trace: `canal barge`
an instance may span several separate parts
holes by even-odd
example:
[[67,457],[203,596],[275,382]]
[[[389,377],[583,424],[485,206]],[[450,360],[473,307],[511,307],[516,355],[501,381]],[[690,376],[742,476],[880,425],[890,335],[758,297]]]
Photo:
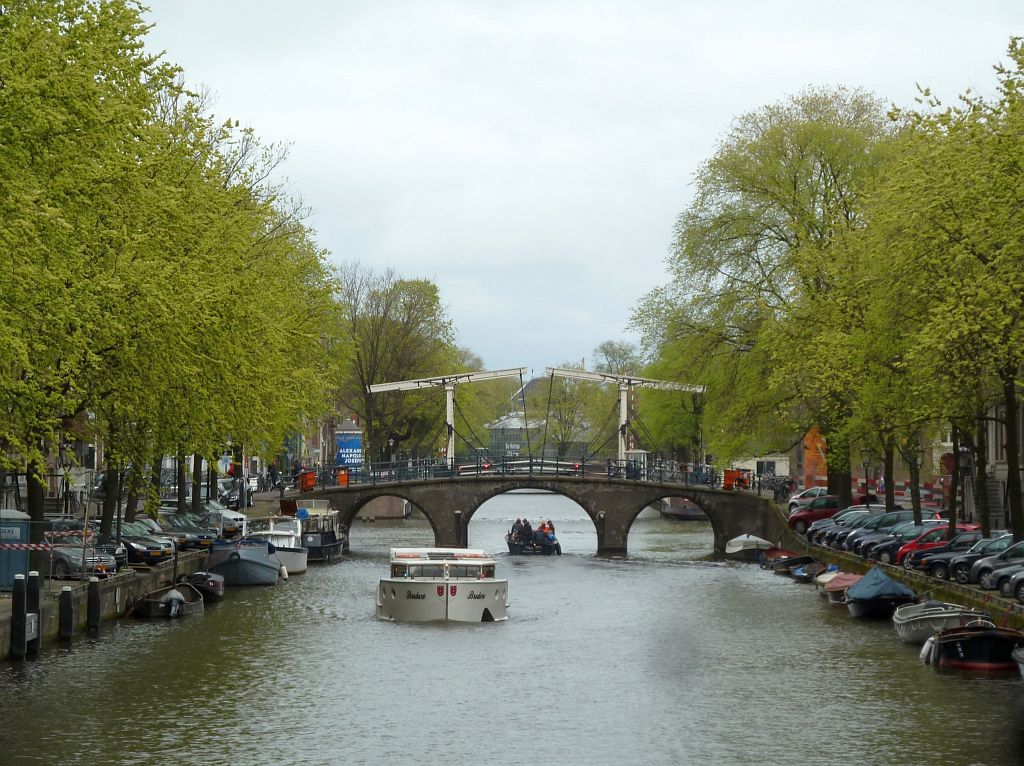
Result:
[[395,548],[391,550],[389,576],[380,580],[376,596],[376,616],[383,620],[423,622],[493,622],[507,620],[507,580],[495,578],[496,561],[483,550],[448,548]]

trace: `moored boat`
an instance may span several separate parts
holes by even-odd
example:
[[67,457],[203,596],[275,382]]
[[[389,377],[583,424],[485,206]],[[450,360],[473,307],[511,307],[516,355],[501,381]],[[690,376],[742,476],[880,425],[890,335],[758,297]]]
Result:
[[475,549],[437,548],[396,548],[391,550],[390,576],[380,580],[376,596],[376,614],[378,618],[395,621],[446,622],[493,622],[507,619],[507,580],[495,578],[496,561],[483,551]]
[[990,621],[978,619],[960,627],[946,629],[936,633],[926,640],[920,654],[922,661],[938,668],[998,673],[1018,670],[1021,651],[1024,646],[1024,632],[1006,627],[999,627]]
[[198,590],[188,583],[177,583],[160,588],[145,595],[132,607],[132,615],[141,618],[171,618],[194,614],[201,614],[204,610],[203,596]]
[[913,603],[916,599],[916,595],[912,589],[894,580],[884,573],[881,568],[876,566],[872,569],[857,582],[847,588],[845,599],[850,615],[859,618],[878,618],[887,619],[891,617],[898,606]]
[[306,572],[309,549],[303,545],[302,525],[299,519],[288,516],[273,516],[250,520],[248,538],[267,541],[273,546],[274,554],[280,564],[284,566],[289,575]]
[[660,502],[660,515],[666,518],[682,521],[708,521],[707,516],[701,508],[694,502],[685,498],[677,497],[663,498]]
[[772,563],[771,568],[775,574],[786,575],[790,575],[792,570],[815,562],[817,560],[812,556],[806,554],[775,559]]
[[830,604],[838,606],[846,606],[847,591],[849,587],[860,581],[863,577],[863,575],[842,572],[838,572],[822,587],[827,597]]
[[832,564],[819,574],[814,576],[813,581],[816,590],[822,598],[827,598],[827,594],[823,587],[841,573],[837,566]]
[[725,554],[728,558],[745,561],[756,561],[764,555],[762,553],[775,547],[773,543],[750,534],[745,534],[727,541],[725,548]]
[[795,552],[779,547],[772,547],[763,551],[763,555],[759,557],[761,569],[773,569],[773,565],[776,560],[798,556]]
[[210,552],[207,567],[209,571],[222,575],[226,585],[272,585],[276,583],[281,572],[281,566],[273,554],[272,547],[266,540],[242,539],[234,541],[217,541]]
[[221,575],[205,571],[200,571],[187,574],[183,574],[178,577],[178,583],[188,583],[197,589],[203,596],[204,604],[218,603],[223,599],[225,588],[224,579]]
[[990,619],[988,613],[957,604],[935,601],[925,601],[899,606],[895,611],[892,618],[894,628],[900,640],[908,643],[923,644],[929,637],[942,630],[961,627],[976,619]]
[[345,525],[341,523],[339,512],[327,505],[325,501],[305,501],[296,509],[295,518],[301,522],[302,544],[308,551],[307,561],[312,562],[330,562],[335,560],[348,550],[348,531]]
[[803,583],[812,583],[815,577],[826,570],[826,565],[818,560],[795,568],[790,568],[790,573],[794,580]]

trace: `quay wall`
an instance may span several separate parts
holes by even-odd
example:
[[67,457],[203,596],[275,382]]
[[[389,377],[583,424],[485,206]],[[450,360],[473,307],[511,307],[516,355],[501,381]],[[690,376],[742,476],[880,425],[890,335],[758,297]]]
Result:
[[[986,591],[977,586],[965,585],[951,581],[938,580],[920,572],[905,569],[901,566],[880,563],[820,545],[812,544],[785,525],[782,546],[791,551],[812,556],[827,564],[835,564],[843,571],[863,575],[876,566],[881,567],[889,577],[902,583],[914,590],[919,597],[954,603],[987,611],[997,623],[1024,630],[1024,606],[1015,599],[1004,598],[996,591]],[[781,518],[786,519],[781,509],[777,509]]]
[[[180,553],[176,562],[168,561],[154,567],[133,569],[103,580],[98,583],[100,595],[101,619],[107,621],[120,618],[146,594],[158,588],[173,583],[176,575],[204,570],[207,558],[205,552]],[[40,636],[44,644],[57,641],[59,626],[58,611],[61,589],[66,585],[71,587],[74,601],[74,620],[76,632],[87,629],[87,613],[88,583],[81,581],[53,581],[44,581],[40,601]],[[9,658],[11,642],[11,602],[9,598],[3,601],[0,607],[0,661]]]

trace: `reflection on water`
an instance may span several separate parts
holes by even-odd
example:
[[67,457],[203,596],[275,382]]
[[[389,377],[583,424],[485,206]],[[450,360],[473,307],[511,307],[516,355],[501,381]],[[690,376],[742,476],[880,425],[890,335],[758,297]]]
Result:
[[[629,559],[597,559],[594,527],[576,505],[559,497],[511,494],[489,501],[469,523],[469,543],[497,554],[500,576],[508,577],[512,604],[508,622],[477,625],[413,625],[375,620],[374,592],[392,546],[431,544],[427,521],[361,523],[352,532],[353,555],[337,565],[317,567],[275,588],[236,589],[203,616],[171,623],[120,622],[104,630],[100,641],[78,640],[71,649],[49,649],[38,662],[0,670],[0,763],[149,764],[160,757],[176,764],[423,764],[539,763],[756,764],[805,760],[817,764],[1004,764],[1016,762],[1024,693],[1019,679],[966,680],[934,673],[883,623],[854,622],[805,587],[750,566],[713,561],[711,527],[643,512],[631,531]],[[516,517],[553,519],[565,554],[560,557],[508,557],[502,537]]]

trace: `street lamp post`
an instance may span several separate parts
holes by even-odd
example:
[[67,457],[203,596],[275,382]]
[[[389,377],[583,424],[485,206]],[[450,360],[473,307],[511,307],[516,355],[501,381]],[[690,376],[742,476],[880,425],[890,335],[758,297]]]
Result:
[[864,482],[865,486],[864,493],[865,495],[870,494],[870,474],[874,460],[874,453],[872,447],[863,447],[860,452],[864,471]]

